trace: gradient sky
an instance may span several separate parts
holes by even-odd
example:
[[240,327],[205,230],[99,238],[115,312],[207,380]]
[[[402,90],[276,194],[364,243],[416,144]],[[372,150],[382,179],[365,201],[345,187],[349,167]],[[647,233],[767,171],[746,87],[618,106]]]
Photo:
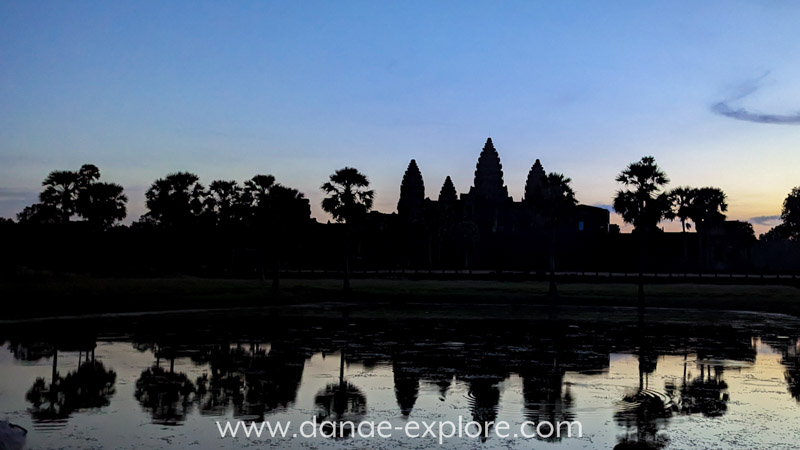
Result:
[[757,234],[773,226],[787,192],[800,183],[800,2],[771,0],[739,2],[593,2],[363,1],[208,2],[194,1],[76,2],[3,1],[0,5],[0,216],[11,217],[36,199],[42,179],[53,169],[76,169],[85,162],[99,165],[104,179],[123,184],[129,197],[129,221],[144,213],[144,190],[157,178],[178,170],[195,171],[206,185],[214,179],[246,180],[257,173],[273,173],[279,182],[299,189],[311,199],[313,216],[325,221],[319,187],[334,170],[350,164],[368,175],[376,191],[376,210],[394,212],[401,179],[410,158],[416,158],[424,177],[427,196],[435,199],[446,175],[451,175],[459,193],[468,191],[483,141],[491,135],[501,156],[509,192],[519,201],[529,168],[538,157],[547,171],[559,171],[572,178],[579,202],[607,206],[618,188],[613,178],[629,163],[651,154],[672,180],[671,185],[720,186],[729,196],[729,218],[753,221]]

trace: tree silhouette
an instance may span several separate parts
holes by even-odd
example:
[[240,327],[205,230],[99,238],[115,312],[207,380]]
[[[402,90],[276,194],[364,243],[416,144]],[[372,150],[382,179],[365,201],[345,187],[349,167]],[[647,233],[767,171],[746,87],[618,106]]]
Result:
[[51,172],[42,183],[44,188],[40,195],[40,202],[25,208],[17,215],[19,222],[40,224],[51,223],[68,223],[75,214],[79,215],[97,229],[105,229],[125,218],[127,198],[124,194],[122,186],[112,183],[98,182],[100,171],[95,165],[85,164],[77,171],[69,171],[59,170]]
[[671,212],[669,196],[662,189],[670,182],[666,175],[658,166],[653,156],[646,156],[637,162],[631,163],[616,177],[616,181],[625,187],[618,191],[613,201],[614,210],[621,215],[624,221],[633,225],[639,236],[639,304],[643,307],[644,297],[643,271],[645,250],[647,243],[647,236],[657,229],[657,224]]
[[333,216],[336,221],[345,224],[345,257],[344,290],[350,291],[350,244],[352,229],[355,223],[363,219],[372,207],[375,194],[373,190],[368,190],[369,182],[367,177],[354,168],[345,167],[331,174],[328,181],[320,187],[328,196],[324,198],[321,205],[324,210]]
[[768,237],[778,237],[788,239],[795,241],[800,241],[800,187],[794,187],[784,200],[782,210],[781,217],[782,223],[770,230]]
[[550,276],[549,290],[551,298],[558,298],[558,293],[555,278],[555,260],[556,238],[558,226],[563,219],[567,218],[577,204],[574,192],[570,185],[571,179],[560,174],[554,172],[541,178],[541,182],[536,184],[528,183],[530,187],[530,193],[526,188],[526,199],[545,220],[550,232],[549,264]]
[[186,172],[178,172],[156,180],[145,193],[148,212],[142,217],[166,228],[181,228],[189,225],[196,224],[203,211],[205,194],[203,186],[198,182],[198,175]]
[[97,182],[90,184],[82,189],[78,197],[76,212],[97,229],[107,229],[115,223],[125,218],[127,211],[126,209],[127,197],[123,192],[123,187],[114,183]]
[[265,279],[264,272],[264,256],[270,237],[267,233],[263,232],[269,225],[271,218],[272,211],[270,205],[269,196],[270,190],[275,183],[275,176],[269,175],[257,174],[245,183],[243,195],[243,202],[248,205],[248,216],[245,223],[251,230],[251,234],[256,236],[260,253],[260,269],[262,281]]
[[243,215],[242,195],[243,191],[242,187],[235,181],[215,180],[210,183],[205,199],[205,209],[212,217],[213,223],[224,228],[229,228],[240,223]]
[[100,171],[98,167],[92,164],[84,164],[77,173],[77,183],[80,188],[84,188],[97,181],[100,177]]
[[271,175],[263,175],[259,174],[254,176],[252,179],[245,182],[245,192],[252,205],[256,210],[260,207],[266,208],[268,205],[268,201],[267,201],[270,189],[275,183],[275,178]]
[[691,229],[691,223],[688,222],[692,213],[691,209],[696,190],[688,186],[683,186],[672,189],[668,192],[668,196],[672,205],[671,210],[667,213],[665,218],[670,220],[679,219],[681,223],[683,236],[683,255],[684,263],[688,263],[688,246],[686,232],[687,229]]
[[723,213],[727,210],[726,195],[721,189],[713,187],[705,187],[694,190],[689,212],[690,219],[694,222],[700,238],[698,241],[700,263],[702,267],[706,259],[708,234],[710,229],[724,221],[726,216]]
[[707,228],[725,220],[725,214],[722,214],[727,211],[726,195],[721,189],[713,187],[706,187],[695,189],[693,195],[689,212],[689,217],[695,224],[699,232],[702,228]]
[[687,229],[691,229],[691,224],[687,223],[692,213],[691,209],[695,194],[695,189],[688,186],[682,186],[673,189],[668,192],[668,194],[672,207],[671,211],[667,214],[666,218],[672,220],[676,218],[680,220],[683,232],[685,233]]
[[310,206],[303,194],[296,190],[276,183],[270,189],[268,200],[270,211],[267,232],[272,239],[273,247],[273,275],[272,290],[276,293],[279,289],[279,279],[280,265],[288,250],[297,240],[310,220]]
[[51,205],[47,205],[43,203],[37,203],[25,207],[21,212],[17,214],[17,219],[20,224],[53,224],[61,222],[59,211]]
[[50,173],[45,179],[42,184],[44,188],[40,195],[40,202],[47,207],[51,208],[55,211],[60,222],[65,223],[69,221],[76,211],[76,204],[78,196],[78,173],[71,171],[57,170]]
[[[335,438],[345,438],[349,437],[365,415],[367,410],[366,396],[355,386],[346,381],[344,377],[345,353],[343,348],[340,359],[339,382],[329,384],[315,396],[315,402],[317,409],[317,420],[320,425],[323,436]],[[348,422],[353,425],[347,426]]]

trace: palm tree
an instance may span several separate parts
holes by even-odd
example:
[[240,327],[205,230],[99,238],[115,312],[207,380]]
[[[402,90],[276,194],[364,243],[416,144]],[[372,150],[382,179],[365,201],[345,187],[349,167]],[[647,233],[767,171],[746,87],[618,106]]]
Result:
[[272,290],[276,293],[279,289],[279,275],[280,265],[287,250],[296,240],[310,220],[310,205],[304,194],[294,189],[276,183],[270,188],[269,199],[271,214],[271,219],[267,230],[273,239],[273,275]]
[[553,172],[542,178],[541,184],[537,185],[530,195],[530,200],[534,208],[545,220],[550,229],[551,239],[549,253],[550,284],[549,289],[551,299],[557,299],[558,293],[555,278],[555,262],[556,232],[558,228],[558,223],[570,214],[577,203],[574,192],[570,185],[571,179],[561,174]]
[[262,231],[269,226],[271,213],[269,197],[270,190],[275,184],[275,180],[274,176],[270,175],[257,174],[245,183],[244,191],[242,197],[242,203],[247,205],[250,212],[246,218],[246,225],[250,226],[252,235],[258,243],[260,254],[260,269],[262,281],[265,281],[264,268],[264,262],[267,243],[269,238],[268,234]]
[[669,190],[668,194],[672,207],[665,217],[670,220],[679,219],[682,227],[683,241],[684,264],[688,263],[688,248],[686,230],[691,229],[692,225],[688,221],[692,213],[691,210],[693,201],[697,190],[686,185]]
[[239,207],[242,193],[242,187],[235,181],[215,180],[210,183],[205,201],[207,209],[214,219],[215,224],[224,228],[228,228],[240,221]]
[[43,182],[44,189],[40,194],[40,202],[25,208],[18,216],[20,222],[37,223],[68,223],[75,214],[84,218],[94,227],[98,229],[106,229],[116,222],[125,218],[127,197],[123,193],[123,188],[119,184],[98,182],[100,171],[95,165],[85,164],[77,171],[69,171],[59,170],[50,172]]
[[123,192],[123,187],[114,183],[96,182],[88,185],[80,191],[77,202],[77,206],[76,210],[79,215],[87,220],[91,225],[97,229],[104,230],[111,226],[116,222],[125,218],[126,214],[126,205],[128,198]]
[[640,306],[644,305],[643,267],[648,234],[656,230],[659,222],[671,212],[669,196],[662,189],[670,182],[666,175],[658,166],[653,156],[646,156],[637,162],[631,163],[616,177],[616,181],[625,187],[618,191],[613,201],[614,210],[621,215],[624,221],[633,225],[639,237],[639,298]]
[[40,195],[40,200],[43,205],[57,211],[59,219],[62,223],[68,222],[75,213],[76,204],[79,186],[77,173],[73,171],[58,170],[50,172],[42,183],[44,189]]
[[350,268],[350,239],[353,225],[364,217],[371,210],[375,194],[373,190],[368,190],[369,182],[367,177],[354,168],[345,167],[331,174],[328,181],[320,187],[328,196],[324,198],[321,205],[323,210],[331,214],[336,221],[345,224],[345,259],[344,290],[349,292],[350,288],[349,272]]
[[698,240],[699,250],[700,265],[704,266],[706,262],[708,231],[716,225],[724,221],[726,217],[724,213],[727,211],[726,195],[721,189],[713,187],[706,187],[695,189],[689,213],[689,217],[694,223],[700,239]]
[[156,180],[148,189],[145,194],[147,207],[149,212],[145,214],[145,219],[149,219],[162,226],[180,228],[194,223],[200,216],[204,208],[205,188],[198,182],[199,176],[186,172],[171,173],[164,178]]
[[687,223],[690,218],[692,203],[696,193],[696,189],[686,186],[683,186],[672,189],[668,193],[673,208],[667,216],[666,218],[672,220],[676,218],[680,220],[682,227],[682,232],[686,232],[687,229],[691,229],[691,223]]

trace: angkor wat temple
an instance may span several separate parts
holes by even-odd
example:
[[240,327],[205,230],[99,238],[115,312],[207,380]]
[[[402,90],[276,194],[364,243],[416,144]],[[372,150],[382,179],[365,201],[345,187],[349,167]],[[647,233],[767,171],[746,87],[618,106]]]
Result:
[[[538,158],[530,169],[525,186],[525,196],[519,201],[513,201],[504,182],[502,166],[499,155],[489,137],[478,158],[473,183],[468,192],[458,195],[450,176],[445,179],[436,201],[426,197],[422,174],[415,160],[411,160],[401,183],[397,214],[403,234],[403,246],[407,264],[412,266],[501,268],[506,267],[539,267],[548,252],[552,234],[545,219],[532,200],[532,195],[543,182],[547,174]],[[600,239],[609,232],[609,210],[586,205],[577,205],[569,216],[560,221],[555,231],[561,248],[571,248],[579,241],[585,250],[590,241]]]

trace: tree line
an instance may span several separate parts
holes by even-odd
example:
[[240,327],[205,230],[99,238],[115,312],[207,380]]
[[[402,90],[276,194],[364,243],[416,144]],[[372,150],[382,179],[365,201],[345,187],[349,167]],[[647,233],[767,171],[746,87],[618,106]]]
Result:
[[[176,172],[155,180],[145,193],[147,212],[131,224],[131,228],[174,231],[214,229],[233,240],[239,232],[257,237],[250,244],[271,255],[274,275],[273,286],[278,287],[277,269],[293,242],[312,222],[309,202],[300,191],[276,182],[274,175],[259,174],[241,183],[234,180],[214,180],[207,187],[201,184],[198,176],[188,172]],[[651,155],[626,166],[615,178],[620,186],[613,199],[613,210],[632,226],[640,247],[640,274],[644,265],[645,250],[664,220],[679,220],[684,233],[694,227],[698,237],[698,255],[703,258],[703,247],[709,231],[726,220],[727,196],[720,188],[681,186],[668,190],[669,179]],[[86,164],[75,171],[58,170],[52,172],[43,180],[38,202],[23,209],[17,216],[20,225],[43,225],[56,226],[71,223],[83,223],[93,230],[104,231],[119,227],[126,215],[128,198],[119,184],[102,181],[98,166]],[[325,195],[320,206],[343,226],[342,248],[346,290],[350,288],[348,278],[352,248],[363,231],[364,220],[372,208],[375,194],[366,175],[351,167],[346,167],[334,172],[320,187]],[[562,174],[551,173],[544,176],[534,192],[527,192],[525,197],[550,231],[550,253],[551,293],[557,294],[554,279],[555,267],[556,229],[577,203],[570,179]],[[800,241],[800,187],[795,187],[784,200],[780,224],[760,237],[766,241]],[[753,235],[752,224],[740,222],[743,232]]]

